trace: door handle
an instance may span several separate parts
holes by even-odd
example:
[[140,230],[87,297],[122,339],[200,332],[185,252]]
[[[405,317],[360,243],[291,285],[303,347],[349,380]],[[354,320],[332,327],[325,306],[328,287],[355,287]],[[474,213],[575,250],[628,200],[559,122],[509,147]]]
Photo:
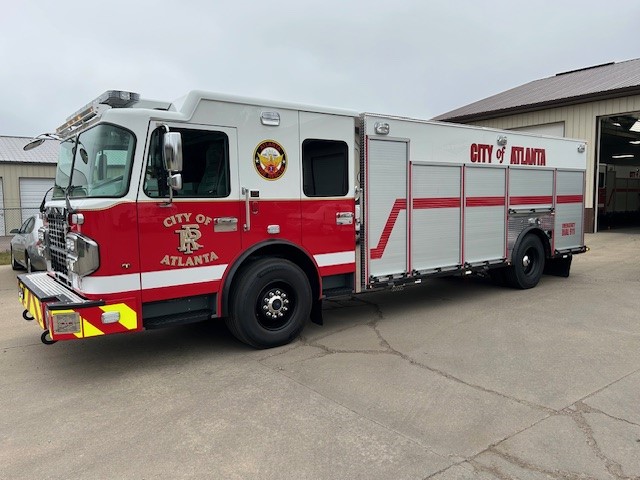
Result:
[[250,191],[248,188],[242,187],[242,193],[245,197],[245,222],[243,227],[244,231],[250,231]]
[[336,224],[339,225],[349,225],[353,224],[353,213],[351,212],[337,212],[336,215]]
[[238,219],[234,217],[219,217],[214,219],[214,232],[237,231],[237,227]]
[[241,192],[245,199],[245,218],[244,231],[250,231],[251,226],[250,217],[251,213],[258,214],[258,200],[260,196],[259,190],[251,190],[245,187],[242,187]]

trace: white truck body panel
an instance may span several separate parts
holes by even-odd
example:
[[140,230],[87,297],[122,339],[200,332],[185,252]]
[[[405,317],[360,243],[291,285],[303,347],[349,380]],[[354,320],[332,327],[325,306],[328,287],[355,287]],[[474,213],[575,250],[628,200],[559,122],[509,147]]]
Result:
[[[515,132],[506,132],[482,128],[365,114],[361,116],[364,135],[364,206],[363,219],[365,230],[362,258],[364,287],[369,287],[426,274],[462,270],[476,266],[508,263],[521,233],[533,224],[549,234],[551,255],[583,247],[583,221],[586,160],[584,142]],[[387,124],[390,133],[381,135],[376,132],[376,124]],[[500,145],[498,139],[504,136],[507,144]]]

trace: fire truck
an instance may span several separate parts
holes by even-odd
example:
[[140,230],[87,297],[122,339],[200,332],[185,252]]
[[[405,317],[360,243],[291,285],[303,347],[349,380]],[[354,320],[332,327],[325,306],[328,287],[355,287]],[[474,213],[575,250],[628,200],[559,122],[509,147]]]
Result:
[[544,272],[568,276],[573,255],[587,251],[584,242],[585,142],[460,125],[192,91],[176,103],[148,100],[132,92],[108,91],[69,117],[54,133],[39,136],[24,148],[33,148],[49,137],[61,141],[53,197],[41,207],[44,224],[38,235],[49,270],[17,276],[24,318],[38,320],[45,344],[224,318],[233,335],[256,349],[284,345],[297,337],[308,320],[321,324],[323,299],[421,283],[430,276],[484,274],[518,289],[535,287]]

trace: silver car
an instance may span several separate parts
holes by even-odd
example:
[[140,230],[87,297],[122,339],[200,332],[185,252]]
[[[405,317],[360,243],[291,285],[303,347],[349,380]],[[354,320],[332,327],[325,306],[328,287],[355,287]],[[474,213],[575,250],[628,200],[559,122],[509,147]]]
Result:
[[11,255],[11,262],[13,270],[18,270],[25,269],[29,272],[36,270],[47,270],[46,260],[38,252],[37,246],[38,242],[38,230],[42,225],[42,221],[39,215],[33,215],[26,220],[19,229],[13,229],[10,233],[15,235],[10,241]]

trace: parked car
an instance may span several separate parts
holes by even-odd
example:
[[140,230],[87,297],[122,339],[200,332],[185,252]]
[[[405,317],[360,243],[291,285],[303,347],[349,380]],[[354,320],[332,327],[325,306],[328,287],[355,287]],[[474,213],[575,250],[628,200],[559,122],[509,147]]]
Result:
[[14,235],[10,243],[12,269],[17,270],[25,269],[29,272],[36,270],[46,270],[47,267],[45,258],[40,255],[37,248],[38,240],[38,230],[42,225],[42,221],[39,215],[33,215],[26,220],[19,229],[13,229],[10,233]]

